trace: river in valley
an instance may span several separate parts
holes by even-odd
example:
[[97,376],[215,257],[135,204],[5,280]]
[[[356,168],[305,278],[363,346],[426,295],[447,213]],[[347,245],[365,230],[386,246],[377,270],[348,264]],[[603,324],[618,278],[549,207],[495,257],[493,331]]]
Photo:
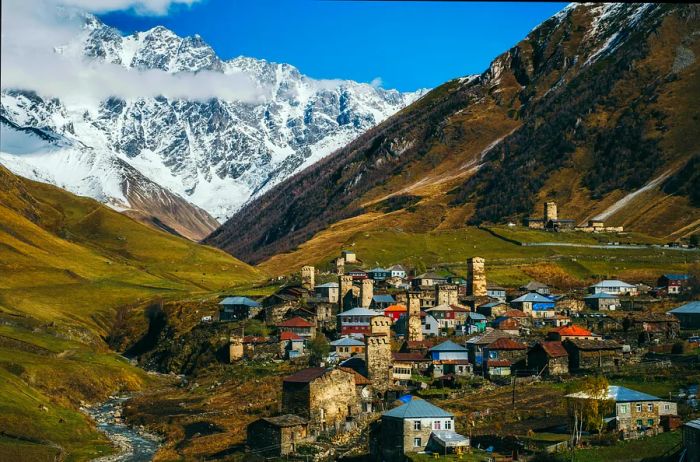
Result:
[[106,434],[117,450],[115,454],[94,459],[94,462],[150,462],[161,444],[159,438],[136,428],[126,425],[122,419],[122,409],[124,402],[128,399],[127,395],[120,397],[113,397],[103,403],[84,409],[86,413],[92,417],[96,423],[98,429]]

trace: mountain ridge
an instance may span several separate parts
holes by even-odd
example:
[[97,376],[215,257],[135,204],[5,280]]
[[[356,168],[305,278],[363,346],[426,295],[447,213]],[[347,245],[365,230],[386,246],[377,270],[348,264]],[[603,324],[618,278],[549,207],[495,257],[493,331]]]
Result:
[[[692,58],[677,66],[678,55],[698,55],[698,10],[688,5],[634,4],[571,5],[533,30],[525,39],[495,59],[481,75],[446,82],[328,158],[256,199],[205,240],[255,264],[281,252],[288,252],[330,226],[364,216],[376,226],[423,230],[460,228],[468,224],[517,221],[530,214],[539,215],[543,200],[559,201],[561,215],[581,222],[602,212],[634,191],[641,189],[663,171],[682,172],[695,153],[691,135],[698,127],[697,61]],[[608,219],[611,223],[658,236],[679,237],[693,232],[700,226],[698,210],[686,194],[669,194],[664,183],[644,193]],[[378,218],[369,218],[372,208],[388,198],[413,202]]]
[[[88,14],[82,34],[69,43],[55,48],[68,59],[73,58],[126,68],[131,72],[160,71],[175,75],[196,75],[202,73],[243,76],[267,99],[260,101],[228,100],[215,96],[205,100],[158,97],[121,98],[113,97],[94,104],[68,102],[55,98],[45,98],[30,91],[3,89],[0,115],[17,127],[41,129],[72,140],[92,149],[96,156],[108,162],[126,163],[148,181],[167,191],[192,205],[180,225],[181,233],[195,239],[203,238],[244,203],[338,148],[422,95],[423,91],[402,93],[351,81],[310,79],[293,66],[243,56],[224,61],[199,36],[181,37],[162,26],[125,36]],[[119,207],[165,222],[174,220],[158,205],[146,204],[131,197],[124,197]],[[23,163],[22,171],[47,173],[29,157],[14,156],[11,168]],[[56,180],[74,193],[87,190],[84,179],[70,177]],[[108,189],[109,183],[134,184],[140,179],[123,175],[104,179],[102,190]],[[206,211],[199,223],[192,224],[197,208]]]

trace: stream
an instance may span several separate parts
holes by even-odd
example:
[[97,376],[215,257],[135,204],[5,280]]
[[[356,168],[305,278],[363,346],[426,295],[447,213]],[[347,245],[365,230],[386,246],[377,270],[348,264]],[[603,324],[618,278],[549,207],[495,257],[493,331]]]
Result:
[[83,410],[94,419],[99,430],[106,434],[118,451],[116,454],[102,457],[93,460],[93,462],[140,462],[151,461],[160,445],[160,439],[155,436],[125,424],[121,417],[123,403],[128,399],[128,395],[119,397],[113,397],[102,403]]

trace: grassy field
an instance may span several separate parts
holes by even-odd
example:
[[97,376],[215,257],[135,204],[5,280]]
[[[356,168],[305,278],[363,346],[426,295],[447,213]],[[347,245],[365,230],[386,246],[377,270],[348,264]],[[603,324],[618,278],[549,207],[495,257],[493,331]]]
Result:
[[[54,460],[56,455],[65,460],[86,460],[112,451],[110,444],[77,408],[83,403],[99,401],[114,393],[139,391],[160,382],[108,349],[104,340],[110,333],[119,311],[140,311],[153,299],[177,300],[197,295],[209,297],[241,286],[254,287],[265,279],[264,273],[218,250],[200,245],[145,226],[92,200],[75,196],[55,187],[18,178],[0,166],[0,460]],[[143,324],[144,316],[132,316]]]
[[[507,286],[517,286],[535,278],[557,287],[581,285],[602,277],[614,277],[636,281],[655,281],[663,272],[683,272],[693,263],[700,261],[700,252],[683,252],[660,248],[614,249],[556,246],[548,247],[522,246],[497,237],[486,230],[472,227],[419,233],[394,228],[381,230],[368,229],[373,226],[364,216],[351,219],[322,232],[292,252],[278,255],[260,264],[260,268],[272,274],[288,274],[306,264],[313,264],[322,268],[330,268],[329,263],[344,247],[354,250],[367,268],[400,263],[419,270],[434,268],[464,276],[466,272],[466,259],[474,255],[486,258],[487,276],[490,281]],[[580,244],[599,244],[596,237],[585,233],[552,233],[519,228],[510,237],[525,242],[557,241]],[[645,237],[636,237],[642,242]]]
[[575,452],[574,462],[629,462],[647,460],[652,460],[657,457],[668,455],[668,451],[672,450],[677,447],[681,440],[681,435],[679,431],[674,431],[660,434],[656,436],[634,440],[623,441],[608,447],[599,447],[587,449],[582,449]]

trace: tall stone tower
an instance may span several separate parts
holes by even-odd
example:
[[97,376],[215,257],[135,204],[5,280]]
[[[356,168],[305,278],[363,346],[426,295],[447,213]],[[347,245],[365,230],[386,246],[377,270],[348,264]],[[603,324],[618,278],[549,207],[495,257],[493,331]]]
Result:
[[360,306],[366,308],[370,306],[373,296],[373,289],[374,281],[370,279],[365,279],[361,281],[360,296]]
[[487,288],[485,270],[485,262],[484,258],[478,257],[472,257],[467,260],[467,295],[476,296],[487,296]]
[[343,275],[345,271],[344,272],[345,259],[342,257],[339,257],[335,259],[336,273],[338,276]]
[[390,338],[389,332],[390,332],[391,319],[382,315],[371,317],[370,324],[370,334],[365,336],[365,360],[367,368],[368,377],[372,382],[372,386],[376,391],[384,392],[391,386],[393,373],[392,372],[393,367]]
[[436,286],[436,304],[439,305],[458,305],[458,286],[451,284],[441,284]]
[[312,266],[304,266],[301,270],[301,283],[303,288],[309,290],[314,290],[315,284],[315,268]]
[[231,335],[229,343],[229,361],[234,362],[239,360],[243,358],[244,354],[243,341],[242,337],[238,336]]
[[422,325],[420,317],[420,292],[407,292],[407,316],[408,314],[406,333],[406,339],[409,341],[423,341]]
[[551,220],[555,222],[558,218],[557,206],[556,202],[550,201],[549,202],[545,202],[544,207],[544,218],[545,224]]
[[353,307],[348,305],[352,304],[352,293],[353,281],[352,276],[348,275],[340,275],[339,278],[339,311],[342,312]]

